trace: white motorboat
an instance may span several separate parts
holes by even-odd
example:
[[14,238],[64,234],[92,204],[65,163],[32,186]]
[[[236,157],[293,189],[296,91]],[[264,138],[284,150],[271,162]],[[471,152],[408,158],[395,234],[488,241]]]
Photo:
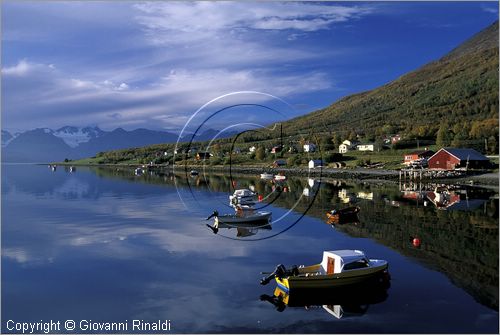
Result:
[[274,176],[274,179],[278,181],[282,180],[286,180],[286,176],[281,174],[278,174]]
[[274,175],[269,173],[264,173],[260,174],[260,177],[261,179],[270,180],[274,178]]
[[368,259],[362,251],[358,250],[337,250],[335,251],[323,251],[323,258],[321,263],[309,266],[296,266],[291,269],[287,269],[281,264],[276,267],[276,270],[267,277],[261,280],[261,284],[265,285],[274,278],[279,286],[286,291],[295,289],[312,288],[326,288],[357,284],[373,278],[386,272],[388,267],[388,262],[384,260],[372,259]]
[[230,204],[231,206],[244,205],[251,205],[255,204],[255,201],[256,193],[248,189],[239,189],[234,191],[233,195],[229,195]]

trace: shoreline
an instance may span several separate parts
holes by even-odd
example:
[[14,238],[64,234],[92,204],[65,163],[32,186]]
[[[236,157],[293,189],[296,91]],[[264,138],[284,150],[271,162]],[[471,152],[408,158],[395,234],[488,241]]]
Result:
[[[145,166],[153,171],[161,171],[180,172],[194,170],[209,172],[252,175],[258,175],[265,172],[276,174],[283,173],[289,176],[316,177],[346,179],[367,182],[412,182],[452,184],[486,187],[499,190],[499,173],[495,172],[489,172],[457,177],[439,178],[429,178],[413,180],[409,179],[404,180],[400,180],[400,170],[377,169],[363,168],[360,167],[352,169],[319,168],[311,169],[299,167],[289,168],[283,167],[271,168],[263,166],[215,166],[207,165],[203,166],[195,165],[157,165],[153,166]],[[134,169],[144,166],[141,164],[71,164],[71,162],[54,163],[61,166],[78,166],[95,167],[118,168],[127,168]]]

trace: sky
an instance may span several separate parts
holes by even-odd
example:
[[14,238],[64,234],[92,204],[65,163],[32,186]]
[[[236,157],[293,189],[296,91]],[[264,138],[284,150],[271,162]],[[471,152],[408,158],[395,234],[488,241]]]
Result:
[[[2,129],[18,131],[42,127],[82,126],[97,125],[105,130],[145,128],[159,130],[180,131],[187,123],[191,129],[203,121],[194,121],[192,115],[198,111],[210,113],[226,108],[218,120],[264,124],[308,113],[328,105],[345,96],[375,88],[442,56],[462,42],[498,20],[498,2],[183,2],[152,2],[2,1],[2,69]],[[229,126],[219,122],[218,127]]]

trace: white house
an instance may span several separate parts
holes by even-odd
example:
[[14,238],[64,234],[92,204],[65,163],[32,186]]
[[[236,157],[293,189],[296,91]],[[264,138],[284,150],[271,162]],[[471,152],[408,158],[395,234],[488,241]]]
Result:
[[249,148],[249,152],[252,153],[256,151],[256,147],[254,146],[253,146]]
[[316,150],[316,145],[312,143],[307,143],[303,145],[304,152],[315,152]]
[[374,144],[372,143],[369,143],[365,144],[361,144],[357,145],[357,149],[360,151],[374,151]]
[[356,146],[359,142],[347,140],[344,140],[340,146],[339,144],[339,153],[345,153],[356,148]]
[[309,168],[309,169],[318,167],[322,167],[323,165],[323,161],[321,160],[310,160],[308,164]]

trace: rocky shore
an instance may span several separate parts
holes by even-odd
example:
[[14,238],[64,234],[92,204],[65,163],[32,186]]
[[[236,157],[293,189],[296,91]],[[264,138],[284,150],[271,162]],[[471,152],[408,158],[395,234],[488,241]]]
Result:
[[[216,166],[208,165],[204,166],[196,165],[156,165],[152,166],[145,166],[144,168],[155,171],[168,172],[178,172],[196,170],[201,173],[204,171],[208,172],[228,174],[234,174],[257,175],[266,172],[273,174],[281,173],[287,176],[295,176],[320,178],[329,178],[355,180],[370,182],[399,182],[401,177],[399,170],[389,170],[377,168],[363,168],[345,169],[319,168],[311,169],[298,167],[290,168],[283,167],[275,168],[252,166]],[[498,189],[499,185],[499,175],[497,172],[479,173],[462,176],[431,178],[426,178],[421,180],[423,182],[430,182],[448,184],[465,184],[470,185],[485,186]],[[88,164],[84,166],[119,168],[127,168],[134,169],[142,166],[135,164],[118,165],[116,164]],[[59,163],[59,165],[72,165],[70,162],[68,163]],[[420,183],[420,179],[414,180]]]

